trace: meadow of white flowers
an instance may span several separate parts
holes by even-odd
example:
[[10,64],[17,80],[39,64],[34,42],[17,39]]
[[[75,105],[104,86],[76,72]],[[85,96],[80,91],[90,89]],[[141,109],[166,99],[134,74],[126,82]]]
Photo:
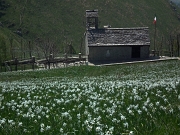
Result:
[[[23,79],[15,81],[0,81],[0,134],[14,135],[17,134],[54,134],[65,135],[97,134],[104,135],[125,134],[129,135],[138,134],[152,134],[160,130],[159,132],[169,133],[180,133],[180,72],[179,63],[173,62],[164,62],[162,67],[162,63],[159,63],[147,66],[145,65],[140,65],[136,70],[136,65],[127,67],[127,72],[132,72],[132,74],[124,75],[120,68],[115,71],[110,75],[104,75],[96,77],[59,77],[50,77],[38,79]],[[173,65],[170,70],[166,67]],[[2,73],[6,75],[11,73]]]

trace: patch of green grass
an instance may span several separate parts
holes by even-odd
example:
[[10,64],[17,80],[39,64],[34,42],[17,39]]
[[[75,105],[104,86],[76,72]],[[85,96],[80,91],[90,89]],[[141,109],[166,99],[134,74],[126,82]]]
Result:
[[[144,73],[144,75],[149,74],[156,76],[156,74],[152,73],[157,70],[156,67],[157,63],[158,64],[158,68],[164,68],[164,70],[166,72],[172,71],[170,70],[173,68],[174,68],[171,63],[171,62],[156,62],[154,63],[144,63],[138,64],[140,63],[134,64],[121,65],[103,66],[88,66],[84,65],[80,66],[75,66],[64,68],[52,69],[48,70],[46,69],[42,70],[28,71],[17,71],[0,73],[0,81],[9,80],[13,81],[13,80],[26,78],[26,79],[30,78],[34,78],[53,77],[73,77],[71,78],[77,77],[81,77],[79,78],[86,76],[93,77],[100,76],[104,76],[113,75],[118,77],[129,76],[133,75],[134,76],[138,76],[139,73]],[[177,64],[178,66],[180,63],[180,61],[172,61],[172,62]],[[164,65],[165,63],[166,67],[165,69],[164,66]]]
[[[0,73],[0,134],[41,134],[89,134],[93,135],[98,134],[134,134],[138,135],[151,134],[155,135],[168,134],[180,134],[179,124],[180,122],[179,115],[180,85],[180,68],[179,70],[180,61],[166,61],[164,62],[135,64],[127,65],[120,65],[105,67],[93,67],[89,66],[71,67],[59,69],[35,71],[25,71]],[[9,80],[3,80],[4,76],[9,77]]]

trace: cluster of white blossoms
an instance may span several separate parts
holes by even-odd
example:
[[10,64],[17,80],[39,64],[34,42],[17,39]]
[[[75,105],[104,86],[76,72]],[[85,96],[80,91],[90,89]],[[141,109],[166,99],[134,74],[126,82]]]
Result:
[[14,133],[13,129],[8,131],[9,126],[23,132],[34,133],[66,134],[70,133],[75,134],[98,134],[107,135],[123,133],[133,135],[135,131],[137,122],[146,125],[147,122],[146,117],[150,117],[154,121],[158,115],[165,114],[173,114],[176,108],[173,101],[180,100],[180,94],[177,86],[180,82],[180,76],[175,75],[180,72],[180,69],[175,72],[171,71],[166,74],[159,75],[154,70],[152,74],[146,76],[139,73],[129,76],[123,76],[120,78],[114,75],[95,77],[73,78],[61,78],[55,77],[13,81],[14,82],[0,82],[0,128],[5,132]]

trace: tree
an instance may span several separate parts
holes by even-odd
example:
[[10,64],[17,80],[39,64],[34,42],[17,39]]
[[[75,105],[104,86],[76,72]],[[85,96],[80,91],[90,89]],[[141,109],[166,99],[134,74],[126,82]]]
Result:
[[37,50],[41,50],[43,54],[42,54],[45,58],[50,69],[50,63],[53,58],[59,53],[59,50],[56,44],[48,39],[47,40],[43,40],[39,38],[34,42],[36,42],[36,46]]
[[5,61],[7,58],[7,51],[6,42],[5,38],[0,36],[0,61],[1,63]]

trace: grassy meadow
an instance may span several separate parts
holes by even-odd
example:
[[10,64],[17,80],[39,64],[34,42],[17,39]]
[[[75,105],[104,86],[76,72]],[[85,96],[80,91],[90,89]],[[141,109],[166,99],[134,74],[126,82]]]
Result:
[[87,66],[71,67],[58,69],[34,71],[28,71],[8,72],[0,73],[0,134],[5,135],[21,135],[28,134],[43,135],[47,134],[58,135],[166,135],[175,135],[180,134],[180,60],[162,62],[126,65],[120,65],[105,67],[98,66],[96,67]]
[[[153,20],[156,13],[157,21],[157,34],[156,32],[157,47],[161,46],[163,36],[163,41],[165,45],[163,47],[164,49],[168,49],[168,40],[170,35],[175,36],[179,33],[180,29],[179,21],[176,15],[180,13],[180,9],[174,5],[176,8],[176,13],[172,8],[170,4],[169,0],[138,0],[134,1],[130,0],[123,1],[117,0],[93,0],[89,1],[81,0],[72,1],[68,0],[63,1],[55,0],[48,1],[46,0],[6,0],[5,5],[7,6],[6,10],[2,10],[5,14],[4,16],[0,17],[0,21],[4,29],[11,31],[11,35],[8,33],[2,31],[1,33],[5,36],[12,37],[14,41],[18,40],[16,32],[21,30],[22,38],[28,41],[30,40],[33,45],[35,40],[39,38],[46,41],[48,39],[59,47],[59,51],[63,52],[65,46],[67,46],[72,40],[72,44],[77,53],[79,53],[82,37],[84,42],[84,33],[86,30],[86,24],[85,11],[88,10],[98,9],[99,13],[99,27],[101,28],[105,25],[110,25],[114,28],[135,27],[149,27],[149,31],[153,46],[154,34],[154,29]],[[13,42],[14,46],[18,46]],[[9,40],[6,40],[8,45]],[[0,2],[3,1],[5,0],[0,0]]]

